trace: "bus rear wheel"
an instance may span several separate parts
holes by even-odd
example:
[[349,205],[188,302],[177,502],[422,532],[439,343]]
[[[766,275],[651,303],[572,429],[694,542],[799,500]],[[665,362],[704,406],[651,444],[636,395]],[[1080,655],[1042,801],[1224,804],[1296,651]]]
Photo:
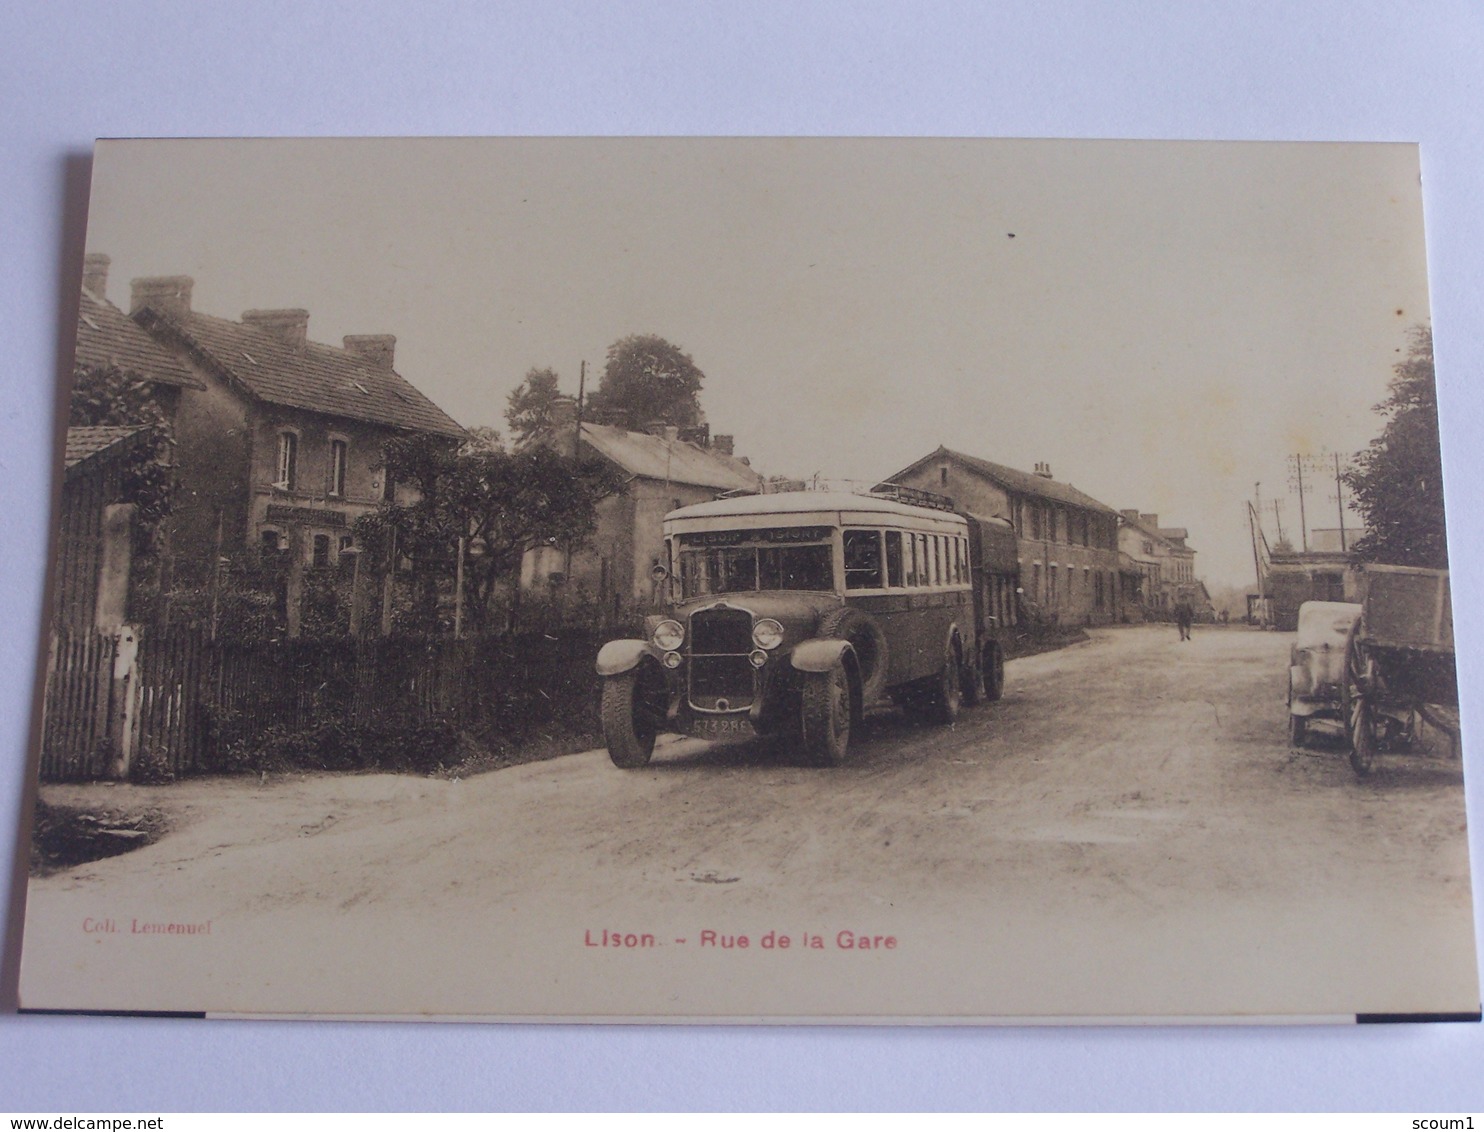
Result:
[[932,722],[945,725],[954,723],[960,713],[963,701],[963,665],[961,644],[956,637],[948,646],[942,669],[932,682],[928,704],[928,717]]
[[993,642],[986,645],[981,655],[981,665],[985,690],[985,701],[992,702],[1000,700],[1004,690],[1004,655],[998,644]]

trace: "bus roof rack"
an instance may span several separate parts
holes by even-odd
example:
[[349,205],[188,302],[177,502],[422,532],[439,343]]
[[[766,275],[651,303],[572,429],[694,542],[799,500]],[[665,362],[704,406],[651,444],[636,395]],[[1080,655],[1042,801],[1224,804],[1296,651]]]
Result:
[[891,499],[904,504],[951,512],[956,511],[955,501],[949,497],[936,493],[903,485],[888,483],[880,483],[871,488],[869,494]]

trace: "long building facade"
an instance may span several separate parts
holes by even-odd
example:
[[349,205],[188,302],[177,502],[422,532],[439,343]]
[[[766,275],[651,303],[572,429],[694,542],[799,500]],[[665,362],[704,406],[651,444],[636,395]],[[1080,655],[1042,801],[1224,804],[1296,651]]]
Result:
[[1101,624],[1122,620],[1126,596],[1120,583],[1119,512],[1065,483],[1053,479],[1048,465],[1041,464],[1033,474],[941,447],[889,478],[889,482],[936,492],[951,497],[960,510],[985,518],[997,517],[1010,523],[1016,534],[1021,596],[1030,615],[1064,624]]

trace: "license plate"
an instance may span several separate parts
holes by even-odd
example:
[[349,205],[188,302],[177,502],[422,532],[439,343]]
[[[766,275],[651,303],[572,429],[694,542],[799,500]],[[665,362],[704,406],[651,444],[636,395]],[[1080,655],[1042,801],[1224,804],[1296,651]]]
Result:
[[747,718],[717,718],[701,717],[695,719],[691,730],[693,736],[708,739],[733,739],[752,738],[755,733],[752,725]]

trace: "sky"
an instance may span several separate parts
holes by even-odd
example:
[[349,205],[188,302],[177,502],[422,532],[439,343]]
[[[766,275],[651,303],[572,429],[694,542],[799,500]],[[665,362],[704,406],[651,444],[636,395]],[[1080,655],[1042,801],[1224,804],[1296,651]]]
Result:
[[[1299,542],[1287,456],[1360,450],[1382,427],[1375,411],[1412,327],[1429,319],[1417,148],[1404,144],[1005,141],[893,139],[526,139],[108,141],[95,153],[87,248],[112,257],[108,296],[126,310],[131,277],[190,274],[194,309],[233,319],[249,308],[305,307],[311,340],[338,344],[344,334],[395,333],[397,369],[462,424],[504,426],[505,398],[531,367],[554,367],[574,395],[582,361],[595,383],[609,344],[630,333],[657,333],[687,351],[706,375],[701,401],[709,422],[763,473],[880,480],[942,445],[1026,470],[1046,461],[1054,474],[1112,507],[1158,513],[1161,525],[1187,527],[1199,574],[1213,589],[1253,584],[1246,504],[1260,489],[1269,541],[1278,537],[1271,501],[1284,495],[1284,533]],[[1338,525],[1333,481],[1307,495],[1309,527]]]

